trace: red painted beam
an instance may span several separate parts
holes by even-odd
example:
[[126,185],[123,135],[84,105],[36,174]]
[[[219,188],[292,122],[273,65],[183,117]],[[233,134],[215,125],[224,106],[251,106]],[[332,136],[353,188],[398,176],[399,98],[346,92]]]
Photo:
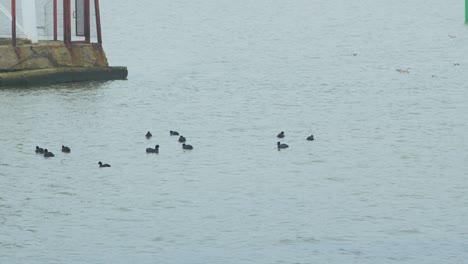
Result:
[[90,0],[84,0],[84,15],[85,37],[85,42],[90,43]]
[[53,0],[53,31],[54,41],[57,41],[58,39],[58,32],[57,27],[58,29],[57,22],[57,0]]
[[96,22],[97,33],[98,43],[101,44],[102,44],[102,39],[101,26],[100,11],[99,4],[99,0],[94,0],[95,4]]
[[71,43],[71,5],[70,0],[63,0],[63,4],[64,26],[64,40],[65,44],[69,46]]
[[17,43],[16,36],[16,0],[11,0],[11,7],[12,25],[12,46],[15,47],[16,47]]
[[66,31],[67,25],[66,26],[67,17],[67,11],[66,13],[67,7],[67,0],[63,0],[62,3],[63,1],[63,39],[65,44],[67,40],[67,29]]
[[67,13],[68,11],[67,20],[67,37],[68,35],[67,43],[70,44],[71,44],[72,35],[72,31],[71,29],[72,25],[71,16],[71,0],[67,0]]

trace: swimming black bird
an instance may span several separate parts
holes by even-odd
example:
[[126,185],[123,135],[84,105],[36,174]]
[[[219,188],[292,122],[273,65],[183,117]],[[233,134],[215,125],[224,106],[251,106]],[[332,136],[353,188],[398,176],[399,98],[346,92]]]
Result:
[[284,149],[290,147],[288,145],[283,143],[282,145],[280,142],[277,142],[277,145],[278,149]]
[[186,142],[186,138],[182,136],[180,136],[178,140],[178,142],[182,143]]
[[193,146],[189,145],[184,143],[182,146],[183,149],[188,150],[192,150],[193,148]]
[[154,149],[152,148],[146,148],[146,153],[159,153],[159,145],[156,145]]
[[38,154],[43,154],[44,153],[44,149],[43,148],[39,148],[37,145],[36,148],[35,152]]
[[153,136],[152,135],[149,130],[146,135],[145,135],[147,139],[149,139]]
[[107,167],[111,167],[111,165],[107,164],[102,164],[102,163],[100,160],[98,163],[100,168]]
[[308,142],[309,141],[313,141],[314,140],[314,136],[313,135],[309,135],[311,136],[307,137]]
[[69,147],[65,146],[62,145],[62,152],[66,153],[70,153],[71,151]]
[[48,152],[48,150],[46,149],[44,149],[44,157],[48,158],[49,157],[54,157],[54,154],[52,152]]
[[180,134],[176,131],[172,131],[171,129],[170,134],[172,136],[176,136]]
[[279,138],[284,138],[285,136],[284,132],[282,131],[276,136]]

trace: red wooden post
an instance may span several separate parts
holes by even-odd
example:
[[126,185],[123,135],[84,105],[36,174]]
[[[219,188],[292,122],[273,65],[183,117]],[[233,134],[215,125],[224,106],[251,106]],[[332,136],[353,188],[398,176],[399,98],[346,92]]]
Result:
[[71,0],[67,0],[67,14],[68,12],[67,19],[67,34],[68,38],[67,40],[67,44],[71,45],[71,41],[72,37],[71,30],[72,23],[71,19]]
[[16,36],[16,0],[11,0],[11,7],[12,25],[12,46],[15,47],[16,47],[17,43]]
[[96,22],[97,33],[98,43],[101,44],[102,44],[101,26],[100,11],[99,4],[99,0],[94,0],[95,4]]
[[67,40],[67,32],[66,28],[67,28],[66,24],[67,18],[67,11],[66,13],[67,7],[67,0],[63,0],[62,3],[63,1],[63,37],[64,35],[63,39],[65,44]]
[[58,36],[57,27],[57,0],[53,0],[53,31],[54,41],[57,41],[58,39],[57,34]]
[[70,18],[71,12],[71,5],[70,0],[63,0],[63,9],[64,21],[63,25],[64,29],[64,42],[66,45],[70,45],[71,43],[71,16]]
[[90,43],[90,0],[84,0],[84,25],[85,41],[86,43]]

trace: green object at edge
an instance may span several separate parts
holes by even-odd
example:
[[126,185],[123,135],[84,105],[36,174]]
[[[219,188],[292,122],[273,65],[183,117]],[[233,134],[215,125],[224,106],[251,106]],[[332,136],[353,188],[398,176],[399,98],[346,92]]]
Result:
[[465,23],[468,23],[468,0],[465,0]]

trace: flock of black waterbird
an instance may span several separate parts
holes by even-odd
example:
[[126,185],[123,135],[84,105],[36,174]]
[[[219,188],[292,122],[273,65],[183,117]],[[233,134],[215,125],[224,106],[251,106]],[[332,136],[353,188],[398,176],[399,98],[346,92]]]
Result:
[[[192,150],[194,146],[186,144],[186,138],[178,133],[177,131],[170,130],[170,136],[179,136],[178,142],[182,143],[182,149],[187,150]],[[48,151],[48,149],[44,149],[36,146],[35,152],[42,155],[46,158],[50,158],[55,156],[53,153]],[[150,154],[152,153],[159,154],[159,145],[155,145],[155,148],[146,148],[146,153]],[[290,147],[286,144],[282,143],[278,141],[277,146],[278,150]],[[64,153],[71,153],[71,148],[62,145],[61,151]],[[99,160],[98,164],[100,168],[110,167],[112,166],[108,164],[104,164]],[[276,137],[281,139],[285,137],[284,131],[281,131]],[[152,136],[151,131],[148,131],[145,136],[149,140]],[[314,135],[310,135],[307,139],[309,141],[314,141]]]
[[[182,145],[182,149],[188,150],[192,150],[193,148],[193,146],[186,144],[185,145],[186,139],[186,138],[181,135],[176,131],[172,131],[171,129],[170,134],[170,136],[179,136],[178,142],[183,143]],[[146,153],[159,153],[159,145],[156,145],[154,149],[152,148],[146,148]],[[146,138],[149,139],[153,136],[149,130],[146,135]]]

